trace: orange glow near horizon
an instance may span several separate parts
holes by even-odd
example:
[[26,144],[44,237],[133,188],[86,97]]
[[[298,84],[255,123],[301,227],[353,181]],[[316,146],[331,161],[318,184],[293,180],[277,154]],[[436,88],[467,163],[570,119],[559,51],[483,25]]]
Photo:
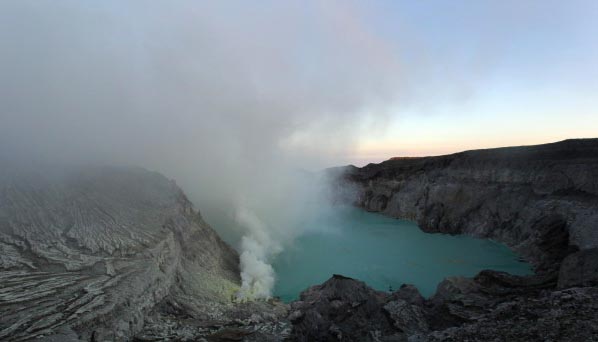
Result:
[[362,166],[371,163],[378,163],[396,157],[419,157],[445,155],[470,150],[494,148],[513,146],[532,145],[551,143],[568,139],[587,138],[598,138],[598,132],[593,135],[570,135],[562,134],[543,137],[539,136],[533,137],[515,137],[495,138],[489,137],[483,140],[465,140],[456,138],[452,140],[440,140],[432,141],[423,139],[419,140],[408,141],[400,139],[393,140],[373,141],[362,144],[351,157],[351,163],[357,166]]
[[362,165],[372,162],[379,162],[395,157],[414,157],[443,155],[469,150],[550,143],[568,139],[598,137],[598,97],[591,96],[591,92],[580,92],[566,99],[559,99],[555,96],[540,97],[534,94],[521,94],[507,98],[483,97],[452,106],[448,105],[428,110],[404,111],[397,109],[395,117],[380,134],[370,134],[360,137],[350,158],[351,162],[357,165]]

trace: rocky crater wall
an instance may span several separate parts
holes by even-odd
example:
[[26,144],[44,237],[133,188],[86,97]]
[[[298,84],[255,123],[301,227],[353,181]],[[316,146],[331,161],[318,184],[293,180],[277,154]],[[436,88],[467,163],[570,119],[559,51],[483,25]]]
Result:
[[598,139],[577,139],[542,145],[468,151],[445,156],[414,158],[395,158],[379,164],[370,164],[362,168],[351,166],[329,170],[335,179],[336,185],[345,200],[365,209],[394,217],[415,220],[424,231],[454,234],[464,234],[501,241],[511,247],[532,263],[539,272],[558,270],[563,259],[569,254],[598,247]]

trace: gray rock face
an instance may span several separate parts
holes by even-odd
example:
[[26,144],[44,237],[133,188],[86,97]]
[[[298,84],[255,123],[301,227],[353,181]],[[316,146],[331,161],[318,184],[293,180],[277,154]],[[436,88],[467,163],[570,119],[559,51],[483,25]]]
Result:
[[165,301],[184,302],[198,310],[202,307],[205,317],[216,316],[223,311],[239,283],[238,255],[205,223],[175,183],[158,174],[135,168],[92,167],[66,172],[49,169],[26,173],[4,170],[0,178],[0,340],[26,340],[43,337],[49,340],[84,340],[103,341],[128,340],[143,327],[148,313]]
[[337,185],[341,189],[345,199],[367,210],[379,212],[394,217],[415,220],[424,231],[471,235],[484,238],[491,238],[505,243],[513,248],[536,266],[538,271],[558,270],[560,261],[570,252],[598,247],[598,139],[581,139],[543,145],[470,151],[445,156],[416,158],[395,158],[379,164],[371,164],[362,168],[350,167],[333,170],[339,173]]

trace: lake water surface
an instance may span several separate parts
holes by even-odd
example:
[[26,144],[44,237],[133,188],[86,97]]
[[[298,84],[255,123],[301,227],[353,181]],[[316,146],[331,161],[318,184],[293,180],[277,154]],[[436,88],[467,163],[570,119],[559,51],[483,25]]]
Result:
[[464,236],[455,236],[423,233],[414,222],[395,219],[353,208],[340,208],[333,212],[322,215],[304,223],[312,226],[310,232],[298,238],[293,245],[278,255],[273,264],[277,275],[275,294],[285,301],[297,299],[300,292],[310,286],[324,282],[335,273],[359,279],[376,289],[381,290],[398,289],[402,283],[414,284],[425,297],[434,293],[439,282],[447,276],[472,276],[484,269],[498,270],[520,275],[533,273],[528,263],[518,261],[518,256],[505,246],[496,242]]
[[[505,246],[493,241],[458,235],[433,234],[425,233],[413,222],[396,219],[350,207],[336,207],[298,222],[287,222],[290,228],[305,232],[273,259],[273,265],[277,278],[274,294],[285,301],[297,299],[300,292],[313,285],[320,284],[336,273],[362,280],[375,289],[386,291],[399,288],[403,283],[414,284],[426,298],[434,293],[439,282],[449,276],[472,276],[485,269],[504,271],[517,275],[532,274],[530,264],[518,261],[518,256]],[[226,241],[237,247],[243,229],[223,212],[213,211],[206,218]]]

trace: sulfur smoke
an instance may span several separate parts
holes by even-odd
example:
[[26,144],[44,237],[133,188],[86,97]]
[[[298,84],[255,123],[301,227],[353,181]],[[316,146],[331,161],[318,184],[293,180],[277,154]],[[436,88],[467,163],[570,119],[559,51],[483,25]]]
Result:
[[133,164],[156,170],[176,180],[200,208],[220,208],[232,213],[243,234],[240,246],[243,283],[240,298],[269,298],[276,277],[269,262],[302,231],[285,224],[317,199],[321,183],[302,171],[341,163],[353,151],[355,136],[383,125],[388,108],[397,102],[406,72],[400,68],[398,46],[375,33],[369,13],[349,2],[278,2],[231,4],[187,1],[147,2],[109,0],[100,2],[7,0],[0,2],[0,155],[1,159],[42,160],[58,163]]
[[255,298],[266,298],[271,296],[271,292],[275,281],[274,271],[270,263],[270,259],[272,255],[281,251],[282,247],[267,234],[269,230],[265,223],[260,220],[257,216],[246,208],[240,207],[237,212],[237,222],[248,229],[246,236],[242,236],[240,261],[242,282],[242,286],[238,296],[240,300]]

